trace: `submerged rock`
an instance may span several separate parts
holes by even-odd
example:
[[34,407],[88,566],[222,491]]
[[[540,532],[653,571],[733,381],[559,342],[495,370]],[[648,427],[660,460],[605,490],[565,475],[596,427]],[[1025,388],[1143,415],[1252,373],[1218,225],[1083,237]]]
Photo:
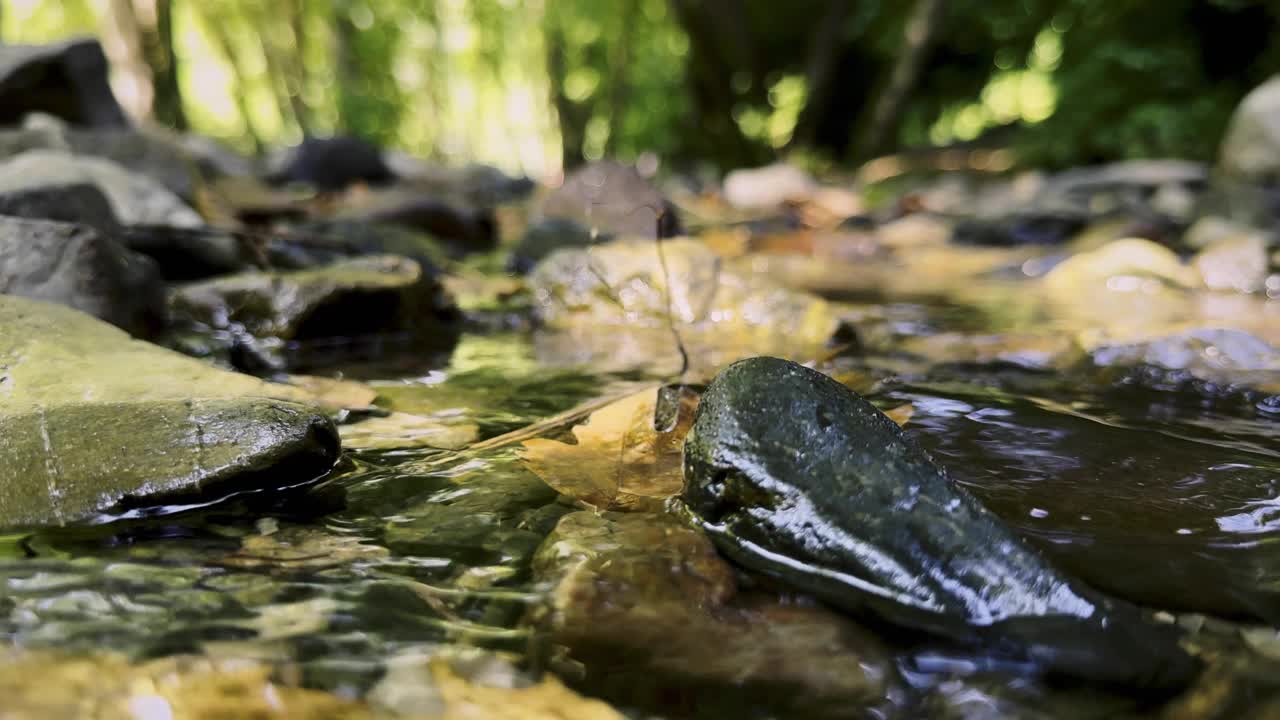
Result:
[[1032,662],[1051,673],[1162,690],[1178,689],[1193,677],[1197,665],[1178,647],[1176,631],[1148,623],[1135,607],[1111,599],[1063,575],[949,478],[889,419],[850,390],[820,373],[775,358],[752,358],[722,370],[705,394],[685,449],[685,501],[697,521],[727,555],[749,568],[783,580],[849,612],[867,613],[892,624],[978,646],[986,652]]
[[310,406],[271,398],[305,399],[305,392],[218,370],[199,362],[130,338],[125,333],[69,308],[12,296],[0,296],[0,438],[0,488],[0,527],[77,523],[128,507],[157,506],[237,491],[271,489],[314,479],[331,467],[339,451],[336,431],[324,415]]
[[0,45],[0,125],[14,125],[27,113],[37,111],[50,113],[76,124],[96,126],[123,126],[127,124],[126,116],[113,95],[108,82],[109,65],[99,42],[92,38],[76,38],[65,42],[46,45]]
[[1206,287],[1215,291],[1250,293],[1262,290],[1268,274],[1269,261],[1265,234],[1255,232],[1245,232],[1225,236],[1211,242],[1193,259],[1192,265],[1200,274]]
[[529,225],[519,243],[513,251],[508,266],[512,271],[522,274],[528,273],[543,259],[558,249],[586,247],[595,241],[589,229],[574,220],[563,218],[548,218]]
[[313,269],[355,257],[371,255],[396,255],[411,259],[426,267],[438,266],[448,260],[448,253],[439,241],[426,234],[400,226],[374,223],[350,219],[333,219],[300,224],[283,233],[274,234],[266,240],[264,252],[271,267],[283,270]]
[[778,163],[759,168],[734,170],[726,175],[724,182],[724,195],[727,202],[735,208],[748,209],[776,209],[788,200],[806,198],[819,188],[812,176],[796,167],[783,163]]
[[[201,334],[213,334],[221,341],[231,341],[232,364],[247,370],[261,370],[257,362],[277,370],[288,362],[278,353],[281,343],[349,339],[406,331],[421,341],[452,323],[456,313],[431,270],[410,259],[394,256],[372,256],[344,261],[316,269],[287,272],[250,272],[182,286],[174,291],[170,304],[176,319]],[[236,349],[266,354],[235,360]],[[293,365],[308,363],[304,358],[294,358]],[[450,344],[454,333],[448,332]]]
[[591,686],[608,688],[628,702],[643,703],[678,692],[689,695],[689,704],[726,709],[767,705],[813,716],[823,710],[838,710],[844,718],[852,709],[873,707],[884,700],[892,678],[884,646],[863,629],[823,608],[783,602],[766,594],[740,593],[733,568],[718,556],[713,545],[699,531],[665,515],[576,512],[563,517],[532,560],[536,579],[555,584],[550,609],[534,620],[551,634],[552,641],[567,647],[575,661],[584,663]]
[[543,218],[560,218],[572,220],[594,231],[598,236],[651,238],[673,236],[680,233],[680,222],[674,206],[633,167],[609,160],[590,162],[570,173],[561,186],[550,193],[541,203],[538,214]]
[[153,337],[165,328],[164,287],[157,267],[149,258],[126,249],[112,238],[89,227],[74,224],[0,217],[0,293],[34,298],[68,305],[107,321],[139,337]]
[[1227,371],[1280,371],[1280,349],[1249,333],[1240,330],[1225,328],[1203,328],[1144,338],[1121,341],[1082,337],[1081,340],[1093,363],[1099,366],[1123,366],[1148,365],[1171,370],[1186,370],[1199,377],[1220,380]]
[[1174,252],[1152,241],[1138,238],[1125,238],[1112,241],[1095,250],[1078,254],[1060,263],[1044,276],[1044,281],[1052,292],[1067,295],[1082,295],[1106,289],[1129,290],[1128,285],[1139,285],[1148,281],[1174,288],[1194,288],[1200,286],[1200,278],[1194,270],[1184,265]]
[[660,249],[654,241],[616,241],[586,248],[556,251],[539,264],[529,278],[540,319],[546,327],[572,335],[572,343],[584,350],[621,348],[628,344],[622,336],[631,336],[653,359],[653,350],[674,349],[670,324],[674,324],[687,347],[691,363],[706,369],[740,357],[765,352],[799,358],[819,354],[841,325],[835,307],[815,296],[782,288],[748,266],[730,269],[706,244],[688,238],[663,241]]

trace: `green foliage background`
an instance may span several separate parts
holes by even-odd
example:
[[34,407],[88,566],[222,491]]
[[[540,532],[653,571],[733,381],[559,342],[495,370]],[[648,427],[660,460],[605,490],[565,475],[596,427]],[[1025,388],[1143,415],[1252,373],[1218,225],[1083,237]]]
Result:
[[[672,166],[726,168],[789,154],[844,163],[866,159],[858,138],[904,50],[903,33],[915,3],[890,0],[610,0],[158,0],[171,6],[181,114],[193,129],[250,150],[297,141],[304,133],[350,132],[445,163],[477,160],[533,175],[553,175],[563,166],[605,155],[634,159],[648,153]],[[1122,158],[1160,156],[1211,159],[1232,108],[1249,89],[1280,69],[1280,7],[1266,0],[946,0],[920,73],[881,152],[966,141],[1011,145],[1025,163],[1056,167]],[[5,42],[37,42],[100,31],[112,4],[94,0],[1,0]],[[832,70],[827,84],[814,83],[814,66],[826,60]],[[819,52],[824,31],[832,41],[826,55]]]

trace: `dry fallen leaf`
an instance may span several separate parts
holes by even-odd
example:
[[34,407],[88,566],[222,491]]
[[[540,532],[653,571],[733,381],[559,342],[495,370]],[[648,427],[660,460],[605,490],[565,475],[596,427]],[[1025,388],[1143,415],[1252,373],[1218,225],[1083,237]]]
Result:
[[914,414],[914,403],[907,403],[882,412],[900,426],[904,426],[909,423]]
[[698,398],[691,390],[679,393],[679,406],[672,430],[660,432],[654,426],[659,389],[651,388],[623,398],[593,413],[586,423],[573,428],[576,445],[540,438],[525,440],[521,456],[526,465],[553,488],[586,504],[601,509],[655,509],[668,498],[680,492],[683,484],[682,465],[683,440],[692,424]]
[[522,718],[526,720],[624,720],[624,716],[603,702],[583,697],[567,688],[551,675],[537,684],[522,688],[489,687],[469,682],[456,674],[445,661],[436,661],[431,664],[432,676],[446,707],[442,720],[506,720],[510,718]]

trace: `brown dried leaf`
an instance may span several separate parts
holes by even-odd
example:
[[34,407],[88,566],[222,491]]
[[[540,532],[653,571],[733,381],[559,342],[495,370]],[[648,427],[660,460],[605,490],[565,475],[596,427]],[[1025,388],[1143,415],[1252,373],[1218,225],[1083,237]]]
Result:
[[661,432],[653,428],[659,388],[651,388],[626,397],[593,413],[586,423],[573,428],[576,445],[540,438],[525,440],[522,458],[528,467],[554,489],[598,509],[655,510],[668,498],[680,492],[683,484],[682,465],[683,440],[692,424],[698,396],[689,391],[681,392],[674,428]]
[[904,426],[910,421],[914,414],[914,403],[907,403],[882,412],[900,426]]

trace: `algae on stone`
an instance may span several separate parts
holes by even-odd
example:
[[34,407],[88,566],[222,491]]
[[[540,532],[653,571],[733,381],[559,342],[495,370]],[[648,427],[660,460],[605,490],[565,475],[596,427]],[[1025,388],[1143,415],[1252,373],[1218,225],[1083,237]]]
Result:
[[809,712],[819,709],[844,712],[877,704],[890,688],[891,674],[887,653],[876,639],[853,623],[825,609],[740,590],[733,571],[703,534],[667,515],[642,513],[597,513],[583,511],[564,516],[533,559],[535,578],[554,584],[549,610],[531,619],[582,663],[592,684],[612,685],[630,701],[643,701],[644,686],[665,696],[677,688],[708,691],[704,703],[732,703],[727,690],[753,704],[799,705]]
[[236,490],[278,488],[314,478],[331,468],[340,448],[332,422],[315,407],[281,400],[308,400],[304,391],[213,368],[197,361],[131,338],[122,331],[67,307],[11,296],[0,296],[0,438],[0,526],[58,525],[87,520],[121,505],[167,504],[176,496],[200,495],[205,499]]

